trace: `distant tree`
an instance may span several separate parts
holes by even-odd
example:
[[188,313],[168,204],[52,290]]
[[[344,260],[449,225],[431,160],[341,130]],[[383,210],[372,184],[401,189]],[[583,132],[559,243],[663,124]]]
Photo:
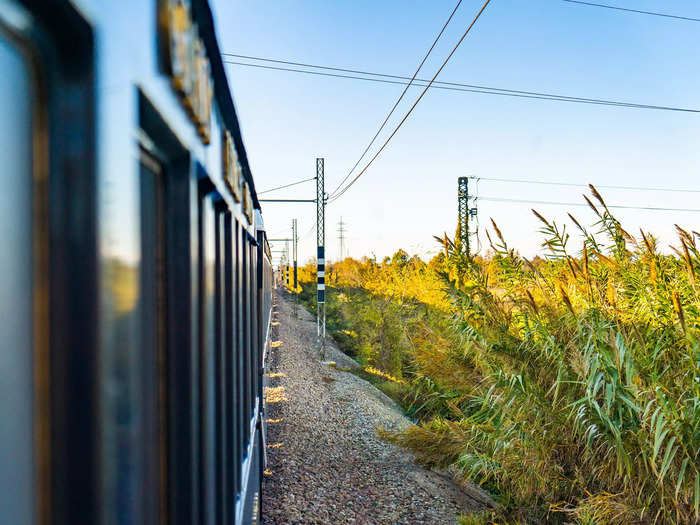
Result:
[[402,249],[399,249],[392,257],[391,264],[398,265],[402,266],[406,264],[409,258],[409,254]]

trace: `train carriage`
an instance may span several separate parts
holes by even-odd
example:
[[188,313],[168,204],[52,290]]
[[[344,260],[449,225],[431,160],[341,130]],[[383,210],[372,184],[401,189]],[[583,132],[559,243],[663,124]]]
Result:
[[0,436],[0,523],[188,523],[249,523],[258,521],[261,512],[260,485],[264,464],[262,380],[270,320],[272,269],[263,221],[234,105],[221,60],[211,11],[205,0],[105,2],[89,0],[35,2],[8,0],[0,1],[0,139],[5,153],[0,171],[0,228],[4,243],[0,256],[0,416],[4,420]]

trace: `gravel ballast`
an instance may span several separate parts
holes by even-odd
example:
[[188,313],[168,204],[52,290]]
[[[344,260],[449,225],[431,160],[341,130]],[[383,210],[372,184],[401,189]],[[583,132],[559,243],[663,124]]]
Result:
[[267,419],[267,468],[263,483],[263,524],[317,523],[322,524],[454,524],[458,515],[484,509],[490,502],[487,494],[473,486],[460,487],[446,477],[417,465],[411,453],[380,439],[377,432],[379,426],[391,430],[404,428],[411,423],[390,399],[366,381],[343,369],[358,367],[329,338],[323,358],[316,340],[316,320],[300,305],[295,318],[291,297],[278,290],[271,334],[272,344],[269,357],[266,381]]

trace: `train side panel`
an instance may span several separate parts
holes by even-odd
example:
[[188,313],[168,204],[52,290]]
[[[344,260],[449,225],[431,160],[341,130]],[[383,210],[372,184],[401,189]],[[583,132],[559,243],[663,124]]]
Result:
[[8,249],[0,253],[0,314],[13,321],[0,330],[2,352],[0,416],[11,424],[0,435],[0,454],[12,461],[0,476],[0,521],[4,523],[154,523],[250,523],[259,520],[261,471],[264,463],[262,378],[271,307],[269,253],[253,180],[219,52],[211,13],[205,0],[164,0],[139,2],[59,1],[44,4],[10,0],[0,4],[0,103],[4,109],[0,140],[10,153],[0,170],[2,232]]

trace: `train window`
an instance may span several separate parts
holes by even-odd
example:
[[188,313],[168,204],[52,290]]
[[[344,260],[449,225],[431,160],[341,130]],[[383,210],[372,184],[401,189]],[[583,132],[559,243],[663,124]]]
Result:
[[0,419],[0,458],[0,523],[68,523],[78,514],[86,522],[95,521],[97,439],[92,430],[98,396],[84,394],[97,391],[95,289],[96,268],[93,115],[93,44],[91,27],[68,2],[51,3],[0,0],[0,146],[3,160],[0,164]]
[[243,327],[242,331],[243,339],[243,345],[241,349],[241,353],[243,358],[243,383],[242,387],[243,399],[243,432],[244,430],[243,443],[244,451],[247,452],[249,441],[249,429],[251,398],[249,385],[250,375],[250,301],[251,288],[249,267],[250,263],[249,257],[250,253],[249,246],[249,240],[247,232],[244,229],[243,236],[243,288]]
[[250,273],[251,291],[250,295],[251,343],[251,372],[250,379],[251,401],[251,417],[253,417],[257,393],[258,364],[258,337],[257,333],[258,323],[257,298],[258,291],[257,278],[257,247],[253,239],[251,239],[250,252]]
[[167,443],[168,413],[166,348],[167,344],[165,238],[164,191],[164,175],[161,163],[145,151],[141,151],[140,163],[141,205],[141,248],[142,256],[140,282],[141,294],[140,304],[142,327],[142,371],[143,427],[145,440],[143,452],[144,486],[149,487],[155,492],[146,500],[144,510],[146,523],[167,523]]
[[253,237],[249,237],[248,254],[249,267],[248,268],[248,278],[250,285],[248,297],[249,327],[248,332],[249,358],[248,383],[249,397],[248,418],[254,417],[255,389],[255,378],[257,374],[257,365],[255,357],[256,351],[256,341],[255,332],[256,328],[255,297],[257,292],[255,264],[256,258],[256,251]]
[[[200,212],[197,176],[191,166],[189,154],[172,132],[150,101],[141,94],[139,98],[141,261],[139,268],[139,331],[141,340],[133,373],[142,388],[137,398],[141,427],[138,441],[141,478],[136,481],[141,488],[137,500],[140,515],[137,521],[148,523],[191,523],[198,520],[200,504],[201,451],[198,419],[202,410],[200,384],[202,369],[198,306],[201,302],[195,285],[200,270],[197,262],[200,258],[197,242],[201,237],[200,225],[197,219]],[[112,456],[106,456],[106,462],[112,461]]]
[[225,290],[223,316],[225,346],[223,356],[224,385],[223,392],[225,404],[224,422],[222,426],[222,430],[224,437],[224,480],[225,522],[233,521],[235,505],[234,491],[235,484],[234,473],[235,469],[234,450],[234,391],[235,387],[233,370],[234,348],[234,318],[235,298],[233,286],[233,259],[235,255],[233,244],[233,220],[230,213],[226,213],[224,217],[223,240],[222,244],[225,256],[224,271],[224,286]]
[[225,201],[221,200],[218,204],[216,212],[216,276],[215,280],[216,298],[216,361],[215,366],[216,400],[216,481],[217,503],[217,523],[228,523],[228,471],[230,467],[228,459],[228,394],[229,384],[227,375],[229,355],[230,327],[230,286],[227,271],[230,266],[230,239],[230,226],[230,215]]
[[241,489],[241,463],[243,455],[242,450],[244,422],[241,396],[242,390],[242,306],[242,258],[241,246],[242,242],[241,228],[238,222],[234,220],[233,224],[234,278],[234,347],[233,351],[234,381],[234,401],[233,405],[234,411],[234,490],[237,495]]
[[[201,463],[200,498],[203,515],[203,524],[216,523],[216,401],[216,324],[216,257],[216,231],[215,194],[207,190],[200,200],[200,233],[199,237],[200,255],[200,309],[201,371],[201,400],[200,429]],[[210,185],[208,180],[203,184]]]
[[32,124],[33,98],[27,95],[33,91],[30,71],[21,52],[3,31],[0,24],[0,112],[0,144],[4,153],[0,170],[0,235],[3,245],[0,251],[0,387],[0,450],[3,456],[3,466],[0,470],[0,523],[33,523],[35,518],[34,437],[34,361],[35,341],[33,337],[34,310],[33,297],[34,285],[32,273],[33,249],[33,205]]
[[238,461],[237,465],[238,473],[238,494],[242,489],[242,465],[247,453],[248,421],[246,387],[247,370],[246,372],[247,353],[246,336],[247,313],[245,306],[248,287],[246,276],[246,251],[247,242],[245,229],[239,224],[237,228],[238,236],[238,262],[237,267],[238,289],[238,322],[237,327],[238,343],[236,357],[238,379],[237,384],[238,432]]

